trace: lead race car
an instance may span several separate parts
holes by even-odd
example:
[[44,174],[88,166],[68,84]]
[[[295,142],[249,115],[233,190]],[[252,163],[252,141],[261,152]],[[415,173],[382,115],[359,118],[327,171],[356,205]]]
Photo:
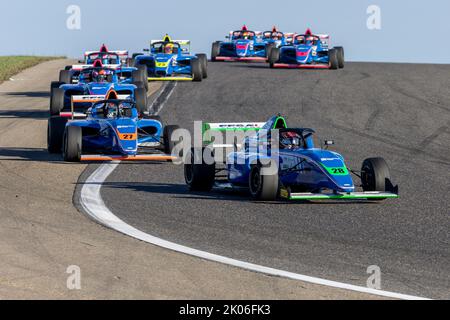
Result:
[[229,36],[227,36],[228,41],[217,41],[212,44],[211,61],[226,61],[237,62],[241,61],[252,62],[266,62],[269,56],[270,49],[276,46],[274,42],[263,41],[262,37],[257,35],[257,32],[248,30],[247,26],[243,26],[242,30],[231,32]]
[[298,68],[321,69],[339,69],[344,68],[345,59],[343,47],[338,47],[330,48],[330,37],[327,35],[314,35],[309,28],[305,34],[294,35],[292,43],[271,50],[268,60],[271,68]]
[[171,137],[174,131],[178,129],[178,126],[164,126],[158,116],[142,118],[139,117],[134,101],[126,99],[119,99],[119,95],[112,90],[105,99],[94,104],[89,110],[85,119],[77,119],[69,120],[65,127],[63,145],[62,149],[64,160],[69,162],[90,161],[170,161],[176,159],[171,155],[174,147]]
[[[326,140],[324,149],[316,147],[314,143],[314,130],[307,128],[289,128],[284,117],[275,116],[265,123],[236,123],[204,124],[203,129],[204,149],[192,149],[185,159],[184,171],[186,183],[192,191],[210,191],[214,188],[237,190],[248,190],[253,199],[270,201],[279,198],[291,200],[379,200],[398,198],[398,187],[392,184],[389,168],[383,158],[370,158],[365,160],[360,171],[350,170],[346,165],[343,156],[327,149],[335,142]],[[220,168],[220,160],[215,153],[219,148],[230,147],[230,145],[218,143],[211,137],[217,137],[217,132],[228,132],[232,130],[250,132],[241,145],[231,143],[234,150],[225,157],[225,165]],[[362,192],[357,191],[352,174],[361,180]]]
[[190,40],[172,40],[170,36],[166,35],[162,40],[151,40],[150,49],[144,49],[149,54],[133,54],[135,66],[139,68],[145,66],[148,73],[148,81],[201,81],[208,77],[207,69],[208,67],[206,54],[202,54],[190,55]]

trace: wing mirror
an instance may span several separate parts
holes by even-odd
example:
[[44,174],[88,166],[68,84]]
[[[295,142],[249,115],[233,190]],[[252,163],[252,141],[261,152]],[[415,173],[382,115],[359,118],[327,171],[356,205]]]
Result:
[[335,144],[334,140],[325,140],[324,143],[324,145],[326,149],[331,146],[335,145]]

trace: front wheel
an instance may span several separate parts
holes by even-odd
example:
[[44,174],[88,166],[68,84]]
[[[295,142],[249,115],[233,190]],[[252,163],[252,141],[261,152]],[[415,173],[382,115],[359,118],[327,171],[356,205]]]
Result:
[[361,178],[363,190],[368,192],[373,191],[384,192],[392,190],[392,185],[389,167],[386,162],[383,158],[369,158],[364,161],[362,166],[361,173]]
[[201,64],[199,59],[192,59],[191,62],[191,69],[192,77],[193,81],[199,82],[202,81],[202,71]]
[[82,128],[80,127],[70,126],[66,128],[64,137],[63,156],[65,161],[70,162],[80,162],[81,158],[82,150]]
[[262,166],[264,165],[259,164],[252,166],[249,177],[249,190],[251,195],[253,199],[260,201],[273,201],[277,199],[279,192],[279,181],[278,170],[276,170],[276,165],[273,160],[269,165]]
[[208,77],[208,62],[206,54],[197,54],[197,56],[200,61],[201,66],[202,70],[202,78],[205,79]]
[[277,63],[279,61],[280,57],[280,49],[278,48],[272,48],[270,51],[269,57],[268,60],[269,63],[271,68],[273,68],[275,63]]
[[50,105],[50,112],[51,116],[59,116],[61,111],[64,109],[65,96],[65,92],[64,89],[58,88],[52,88],[51,92]]
[[176,130],[180,129],[180,127],[176,125],[169,125],[164,127],[163,135],[164,149],[165,153],[168,155],[172,155],[174,149],[176,145],[176,144],[172,139],[173,134]]
[[328,53],[329,61],[329,63],[330,69],[335,70],[336,70],[339,68],[338,53],[336,49],[330,49]]
[[342,47],[335,47],[335,49],[337,52],[338,66],[340,69],[344,68],[345,61],[345,57],[344,48]]
[[216,62],[218,60],[216,59],[220,54],[220,42],[216,42],[212,44],[211,59],[212,62]]
[[147,104],[148,104],[147,92],[146,92],[145,88],[138,88],[136,89],[135,90],[135,99],[136,107],[138,111],[139,114],[142,115],[149,109],[146,108],[148,108]]

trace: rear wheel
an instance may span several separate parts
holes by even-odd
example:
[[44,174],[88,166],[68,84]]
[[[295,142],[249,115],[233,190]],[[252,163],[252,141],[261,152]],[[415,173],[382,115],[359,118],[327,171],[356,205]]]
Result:
[[216,62],[218,60],[216,59],[220,54],[220,42],[216,42],[212,44],[211,60],[212,62]]
[[200,61],[201,66],[202,70],[202,78],[205,79],[208,77],[208,62],[206,54],[197,54],[197,56]]
[[140,70],[134,70],[132,73],[132,83],[138,87],[139,88],[144,88],[147,92],[148,84],[148,78],[146,79],[147,85],[146,87],[146,83],[143,80],[144,76],[142,71]]
[[210,152],[211,158],[213,155],[211,149],[205,148],[200,149],[192,149],[186,157],[184,166],[184,170],[185,180],[191,191],[211,191],[214,185],[215,179],[215,163],[207,164],[204,160],[204,152]]
[[62,148],[65,129],[67,121],[67,118],[59,117],[51,117],[48,121],[47,143],[48,147],[48,152],[52,154],[62,153]]
[[369,158],[364,161],[362,166],[361,173],[361,179],[364,192],[365,191],[375,191],[384,192],[392,190],[392,185],[389,168],[386,162],[383,158]]
[[200,82],[198,81],[202,81],[202,71],[201,64],[199,59],[192,59],[191,62],[191,70],[193,81]]
[[328,53],[329,59],[329,61],[330,69],[335,70],[337,70],[339,67],[338,55],[337,50],[333,49],[330,49]]
[[278,48],[272,48],[270,52],[270,53],[268,61],[270,65],[271,68],[273,68],[275,63],[277,63],[279,61],[280,57],[280,49]]
[[64,89],[56,88],[54,88],[51,93],[50,106],[50,112],[51,116],[59,116],[60,113],[64,108],[65,93]]
[[71,84],[72,82],[72,76],[70,71],[68,70],[61,70],[60,73],[59,77],[59,81],[66,84]]
[[274,43],[269,43],[271,44],[267,44],[266,47],[266,57],[269,61],[270,55],[272,50],[276,47]]
[[80,127],[70,126],[66,128],[64,137],[64,141],[63,152],[64,160],[68,162],[78,162],[81,160],[82,146],[82,128]]
[[270,165],[264,165],[259,164],[252,166],[250,173],[249,180],[249,190],[251,195],[255,200],[266,201],[272,201],[277,199],[279,192],[279,181],[278,170],[273,170],[270,168],[275,168],[275,162],[271,161]]
[[337,52],[338,66],[340,69],[344,68],[345,61],[345,57],[344,48],[342,47],[336,47],[334,48]]
[[140,115],[144,114],[147,110],[147,98],[147,93],[145,89],[143,88],[137,88],[135,91],[135,97],[136,107]]
[[164,127],[163,135],[164,151],[167,155],[172,155],[173,150],[176,146],[176,142],[172,141],[172,136],[175,131],[179,129],[180,129],[180,127],[176,125],[169,125]]

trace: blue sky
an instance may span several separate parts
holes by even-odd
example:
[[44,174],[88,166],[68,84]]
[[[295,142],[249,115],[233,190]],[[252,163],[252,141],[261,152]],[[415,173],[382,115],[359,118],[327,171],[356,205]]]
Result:
[[[270,29],[275,24],[283,31],[304,32],[310,26],[315,33],[327,33],[331,35],[333,44],[345,46],[347,60],[364,61],[450,63],[450,23],[448,16],[450,9],[450,0],[413,1],[403,0],[324,0],[320,1],[286,0],[282,1],[254,0],[227,0],[223,1],[203,0],[110,0],[106,1],[96,0],[20,0],[10,1],[2,0],[2,18],[0,22],[2,33],[2,42],[0,46],[0,55],[17,54],[64,55],[79,58],[84,50],[96,50],[104,42],[112,49],[128,49],[132,52],[141,52],[143,48],[148,46],[149,40],[160,38],[168,31],[175,39],[192,39],[192,51],[196,53],[210,53],[211,42],[223,39],[228,30],[240,28],[244,23],[254,30]],[[65,11],[69,5],[78,5],[81,9],[81,30],[68,30],[65,23],[69,16]],[[381,30],[368,30],[366,23],[369,16],[366,12],[369,5],[378,5],[381,10]]]

